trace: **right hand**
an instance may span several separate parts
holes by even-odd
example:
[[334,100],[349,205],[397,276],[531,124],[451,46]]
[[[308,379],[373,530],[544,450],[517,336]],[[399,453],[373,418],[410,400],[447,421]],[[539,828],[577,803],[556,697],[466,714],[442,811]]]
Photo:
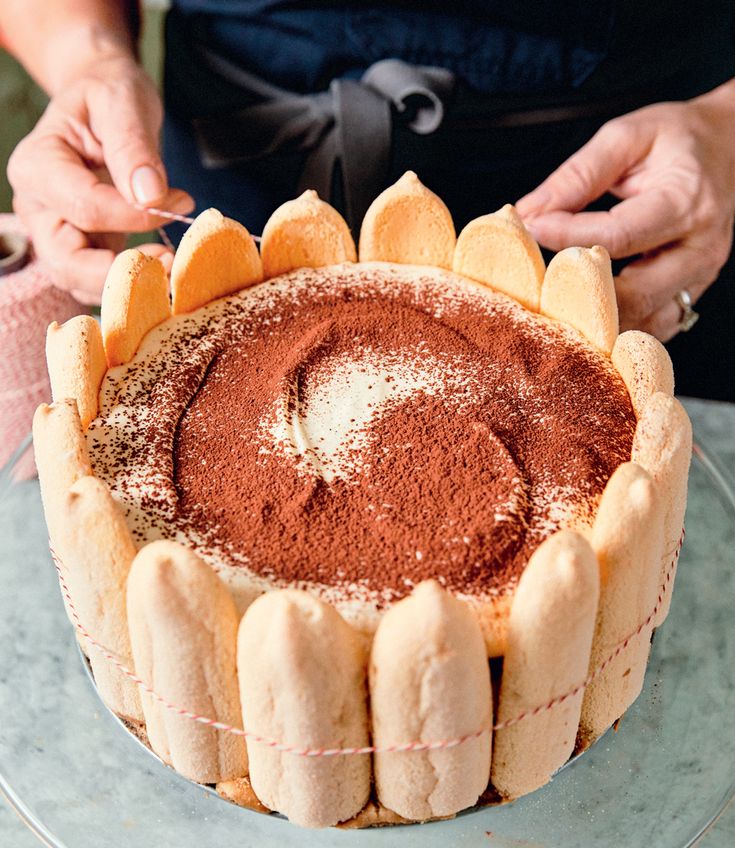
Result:
[[[135,202],[187,215],[195,207],[192,199],[186,192],[168,188],[166,173],[157,149],[162,119],[161,101],[153,83],[131,56],[124,55],[97,61],[64,87],[52,99],[33,131],[19,143],[8,162],[8,178],[14,190],[14,209],[31,236],[37,256],[53,269],[57,286],[68,290],[83,304],[99,303],[106,274],[115,255],[123,249],[128,232],[148,232],[166,221],[131,206]],[[160,257],[168,269],[173,256],[162,244],[140,245],[142,251]]]

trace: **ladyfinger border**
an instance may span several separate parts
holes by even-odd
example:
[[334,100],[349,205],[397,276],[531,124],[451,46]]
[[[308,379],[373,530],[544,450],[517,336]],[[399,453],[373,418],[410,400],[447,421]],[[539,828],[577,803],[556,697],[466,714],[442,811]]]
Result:
[[150,330],[171,316],[171,308],[168,292],[169,286],[164,267],[160,260],[133,249],[128,249],[119,254],[113,261],[104,284],[101,302],[101,333],[107,361],[109,367],[126,364],[135,354],[142,340]]
[[[637,409],[641,406],[639,398],[656,391],[674,392],[667,352],[646,334],[637,332],[637,346],[627,333],[618,342],[618,315],[609,255],[603,247],[569,248],[557,254],[546,269],[538,247],[511,204],[494,213],[468,222],[457,239],[449,211],[438,196],[425,187],[413,172],[409,172],[375,199],[366,214],[360,234],[359,260],[429,265],[462,275],[492,289],[492,267],[500,266],[504,283],[495,290],[510,297],[528,310],[572,328],[609,359],[616,347],[615,366],[625,381]],[[235,268],[241,271],[240,289],[300,267],[321,267],[355,261],[355,247],[343,217],[311,190],[275,210],[264,227],[260,256],[246,228],[213,209],[204,210],[189,228],[174,259],[171,284],[174,314],[191,311],[238,290],[231,278]],[[141,263],[150,258],[134,250],[124,251],[109,271],[103,303],[103,334],[106,352],[105,315],[113,316],[120,337],[117,345],[126,351],[138,349],[142,336],[118,317],[130,312],[127,301],[130,279],[149,268]],[[159,312],[142,318],[133,310],[137,323],[152,327],[166,318]],[[106,354],[116,364],[127,359],[115,350]],[[211,275],[213,250],[219,258],[217,274]],[[209,272],[207,281],[200,267],[204,259]],[[515,290],[511,282],[514,276],[524,281]],[[431,252],[420,249],[421,245],[433,245]]]
[[[670,361],[662,346],[645,333],[618,335],[617,314],[609,258],[603,248],[573,248],[545,270],[536,245],[512,207],[505,207],[490,224],[470,222],[457,239],[444,203],[409,173],[373,202],[360,232],[360,261],[386,261],[413,264],[416,260],[461,273],[469,253],[476,268],[483,266],[483,244],[471,245],[473,226],[493,236],[487,262],[492,268],[492,254],[502,256],[512,269],[504,277],[513,281],[513,268],[525,263],[526,282],[516,291],[506,283],[501,293],[514,298],[526,308],[573,328],[610,361],[626,385],[638,418],[655,394],[673,395]],[[176,312],[189,311],[235,291],[234,284],[216,282],[210,287],[181,282],[189,268],[196,265],[196,233],[201,230],[210,244],[234,232],[239,256],[245,248],[248,256],[245,286],[306,264],[312,267],[355,261],[355,246],[340,215],[311,192],[275,211],[265,228],[262,266],[251,258],[253,244],[245,230],[213,210],[203,213],[205,226],[191,226],[191,236],[179,264]],[[62,425],[57,434],[46,425],[49,407],[39,408],[37,430],[40,475],[50,530],[61,519],[58,505],[78,478],[92,474],[82,432],[97,413],[97,404],[91,400],[104,376],[106,363],[101,364],[95,329],[85,322],[84,331],[69,322],[50,331],[49,360],[55,403],[61,410]],[[162,304],[160,281],[155,283],[158,304],[149,310],[130,298],[139,265],[140,272],[151,273],[135,252],[129,252],[111,270],[103,312],[102,346],[110,367],[130,359],[147,332],[171,314],[170,306]],[[379,803],[375,816],[368,816],[365,824],[396,819],[395,813],[382,813]],[[54,465],[52,455],[61,443],[67,460],[60,472]],[[474,274],[474,280],[492,289],[492,273]],[[483,618],[464,601],[457,602],[480,624]],[[404,810],[413,821],[423,818],[426,813],[409,807]],[[72,364],[73,379],[61,378],[64,362]],[[450,807],[427,811],[431,814],[455,814]],[[298,227],[306,222],[304,241],[298,244]],[[63,353],[57,339],[72,339]],[[244,777],[222,780],[223,789],[234,782]],[[430,255],[421,247],[430,242],[435,245]],[[319,236],[321,243],[316,249],[308,240]],[[402,213],[413,204],[415,208],[408,218]],[[504,249],[502,238],[510,240]]]
[[53,321],[47,329],[46,342],[46,358],[52,392],[52,399],[56,401],[66,398],[75,399],[79,413],[82,429],[86,429],[98,413],[98,397],[101,384],[107,370],[107,361],[100,326],[95,319],[88,315],[79,315],[60,325]]

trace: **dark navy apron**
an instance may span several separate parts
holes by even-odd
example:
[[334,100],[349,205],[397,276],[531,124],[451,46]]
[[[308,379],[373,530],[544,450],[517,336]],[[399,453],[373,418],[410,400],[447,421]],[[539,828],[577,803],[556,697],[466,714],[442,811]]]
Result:
[[[306,187],[315,187],[343,213],[355,232],[371,198],[410,168],[446,201],[458,227],[527,193],[584,143],[608,119],[652,102],[692,98],[735,76],[735,4],[728,2],[573,2],[456,0],[451,4],[415,3],[299,3],[271,0],[175,0],[166,25],[164,156],[172,184],[190,191],[200,210],[213,205],[258,233],[274,208]],[[689,334],[680,334],[671,345],[680,393],[735,399],[735,353],[714,340],[727,339],[735,328],[735,283],[730,263],[720,279],[697,304],[704,317]],[[604,208],[615,201],[604,197],[595,208]]]

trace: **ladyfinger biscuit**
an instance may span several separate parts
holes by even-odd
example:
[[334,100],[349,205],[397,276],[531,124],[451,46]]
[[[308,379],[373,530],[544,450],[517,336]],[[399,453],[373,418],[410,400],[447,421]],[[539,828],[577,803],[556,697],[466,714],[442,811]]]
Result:
[[309,189],[296,199],[284,203],[273,213],[263,229],[261,245],[264,278],[271,278],[300,267],[316,268],[346,262],[356,262],[356,249],[347,224],[335,209],[320,199],[315,191]]
[[614,366],[626,384],[636,416],[640,417],[649,398],[656,392],[661,392],[667,395],[674,395],[674,377],[672,363],[667,351],[657,339],[645,332],[634,330],[630,330],[620,334],[614,344],[611,357]]
[[[364,652],[357,634],[332,607],[300,590],[286,589],[263,594],[248,608],[241,622],[238,639],[238,670],[244,722],[248,731],[300,749],[364,746],[368,744]],[[287,816],[291,821],[305,827],[326,827],[351,818],[362,809],[369,797],[371,764],[369,755],[309,756],[275,750],[248,738],[251,784],[264,805]]]
[[[128,577],[127,594],[128,621],[136,673],[169,703],[241,728],[241,715],[236,672],[236,647],[238,616],[230,595],[212,569],[190,550],[174,542],[156,541],[145,546],[135,558]],[[146,692],[141,693],[148,737],[155,754],[185,776],[202,784],[231,780],[247,773],[247,752],[243,738],[205,726],[170,711]]]
[[382,618],[374,638],[370,663],[370,690],[374,745],[384,747],[413,741],[430,742],[455,739],[484,728],[483,734],[449,749],[374,754],[376,794],[382,805],[408,819],[419,820],[451,815],[475,803],[489,781],[491,753],[492,699],[489,669],[482,635],[478,622],[468,606],[442,589],[434,579],[420,583],[411,596],[395,604]]
[[692,447],[692,430],[688,415],[678,400],[661,392],[656,392],[649,398],[640,415],[633,440],[632,459],[639,464],[651,475],[662,502],[663,522],[663,549],[658,586],[663,587],[662,603],[653,622],[657,628],[665,619],[668,614],[676,569],[675,561],[683,527],[686,505],[688,476]]
[[[67,493],[62,510],[62,520],[54,545],[63,579],[67,586],[79,621],[95,640],[115,655],[128,667],[133,666],[126,612],[125,589],[129,569],[137,551],[124,518],[105,483],[93,476],[84,476],[75,482]],[[95,647],[85,643],[99,693],[109,708],[124,718],[139,721],[144,718],[137,685]]]
[[545,264],[538,245],[526,229],[512,204],[506,204],[500,211],[470,221],[464,228],[457,239],[453,260],[453,271],[485,284],[513,298],[531,311],[538,312],[545,269]]
[[242,289],[263,279],[263,267],[257,248],[248,230],[238,222],[225,217],[216,209],[207,209],[196,218],[184,235],[176,251],[171,271],[172,310],[174,314],[190,312],[211,301]]
[[[660,559],[663,535],[662,516],[658,494],[649,474],[635,463],[630,462],[619,466],[610,478],[603,493],[592,530],[591,541],[598,560],[600,572],[600,596],[590,661],[590,674],[599,668],[613,653],[619,644],[633,634],[652,612],[659,589]],[[585,690],[578,737],[585,748],[618,719],[640,694],[647,665],[653,626],[652,621],[613,659]]]
[[60,325],[55,321],[49,325],[46,337],[46,358],[53,400],[57,401],[67,397],[76,400],[82,427],[85,430],[98,413],[98,396],[101,383],[107,369],[107,365],[100,327],[96,320],[87,315],[79,315]]
[[397,182],[379,195],[368,208],[362,224],[359,242],[359,258],[361,262],[380,261],[433,266],[451,269],[456,238],[454,226],[449,210],[440,198],[424,186],[413,171],[407,171]]
[[80,478],[93,473],[90,463],[76,401],[70,398],[56,401],[50,405],[42,404],[36,410],[33,421],[33,435],[35,459],[38,472],[42,499],[47,526],[52,544],[56,543],[59,528],[65,523],[65,500],[70,487]]
[[[590,545],[579,533],[562,529],[542,543],[532,555],[516,589],[509,621],[498,709],[498,723],[502,724],[566,694],[586,678],[598,601],[599,583],[598,562]],[[495,732],[491,780],[498,792],[507,800],[519,797],[544,785],[572,754],[577,733],[582,699],[582,690],[576,695]]]
[[561,251],[552,258],[546,271],[541,291],[540,310],[545,316],[567,323],[582,333],[594,345],[609,357],[619,331],[617,303],[609,255],[604,247],[596,246],[591,248],[571,247]]
[[109,269],[102,295],[101,308],[101,330],[107,362],[110,367],[130,362],[145,335],[154,327],[166,320],[171,314],[168,292],[168,282],[165,270],[159,259],[147,255],[135,249],[124,250],[117,256]]
[[[76,401],[69,398],[47,405],[42,403],[36,410],[33,421],[33,437],[35,458],[39,479],[42,500],[52,553],[56,553],[56,546],[66,523],[65,507],[67,495],[72,485],[81,478],[93,473],[89,459]],[[75,635],[85,655],[89,655],[89,646],[78,631]],[[73,616],[63,591],[62,596],[69,620],[73,622]]]
[[253,790],[250,781],[249,776],[246,775],[229,781],[222,781],[216,784],[216,790],[219,795],[229,801],[238,805],[263,813],[271,812],[262,803]]

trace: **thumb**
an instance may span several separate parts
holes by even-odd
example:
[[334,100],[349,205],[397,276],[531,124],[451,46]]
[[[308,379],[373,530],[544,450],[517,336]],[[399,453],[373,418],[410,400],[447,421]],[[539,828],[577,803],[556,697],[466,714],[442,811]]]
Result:
[[90,102],[90,123],[101,145],[105,164],[115,187],[128,201],[150,206],[162,201],[168,191],[168,183],[165,169],[159,154],[159,138],[162,116],[162,110],[159,97],[152,84],[148,80],[142,81],[134,80],[131,85],[116,89],[114,98],[107,89],[96,103]]
[[614,120],[604,125],[585,145],[563,163],[535,189],[517,202],[516,209],[522,218],[527,219],[551,211],[563,210],[570,212],[580,211],[615,185],[620,178],[645,152],[645,142],[630,124]]

